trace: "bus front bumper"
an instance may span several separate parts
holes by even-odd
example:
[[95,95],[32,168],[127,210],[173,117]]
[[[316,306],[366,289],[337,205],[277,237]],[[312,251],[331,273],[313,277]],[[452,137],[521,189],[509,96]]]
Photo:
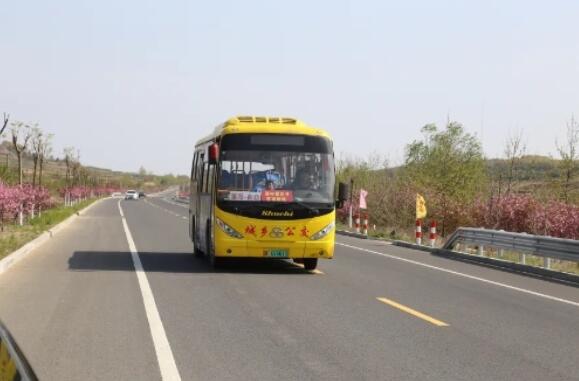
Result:
[[334,240],[304,241],[289,242],[287,241],[263,241],[236,239],[224,238],[226,239],[217,239],[215,243],[215,255],[219,257],[241,257],[264,258],[323,258],[328,259],[333,258],[334,246]]

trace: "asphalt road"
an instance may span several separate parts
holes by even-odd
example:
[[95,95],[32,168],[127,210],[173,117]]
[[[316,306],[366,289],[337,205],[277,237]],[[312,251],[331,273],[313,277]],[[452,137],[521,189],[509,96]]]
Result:
[[0,276],[0,317],[12,332],[41,380],[157,380],[164,379],[206,380],[579,380],[579,288],[572,287],[442,258],[377,242],[339,236],[334,260],[321,261],[318,272],[310,273],[288,261],[234,261],[215,272],[201,259],[194,258],[187,232],[186,207],[157,198],[135,201],[104,200],[25,259]]

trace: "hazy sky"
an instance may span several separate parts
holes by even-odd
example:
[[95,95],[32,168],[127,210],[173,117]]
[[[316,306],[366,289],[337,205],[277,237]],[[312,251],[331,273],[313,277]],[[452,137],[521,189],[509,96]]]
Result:
[[564,136],[566,119],[579,114],[579,1],[361,1],[161,1],[128,0],[2,1],[0,5],[0,111],[8,111],[14,119],[34,122],[55,135],[56,149],[71,145],[80,149],[82,163],[135,172],[141,165],[156,172],[188,173],[194,141],[230,116],[241,114],[293,116],[329,131],[335,139],[336,153],[363,155],[371,151],[380,152],[396,164],[402,160],[405,144],[420,137],[420,126],[433,122],[442,126],[448,117],[463,123],[469,131],[481,136],[487,156],[501,156],[508,133],[523,129],[529,153],[555,154],[555,138]]

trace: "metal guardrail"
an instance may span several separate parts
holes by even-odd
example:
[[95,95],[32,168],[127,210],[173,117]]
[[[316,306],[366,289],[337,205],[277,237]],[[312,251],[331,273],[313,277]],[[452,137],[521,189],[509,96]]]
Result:
[[487,246],[500,249],[511,250],[542,257],[577,262],[579,262],[579,240],[566,239],[520,233],[473,228],[459,228],[448,238],[443,247],[446,250],[452,250],[457,243],[474,245]]

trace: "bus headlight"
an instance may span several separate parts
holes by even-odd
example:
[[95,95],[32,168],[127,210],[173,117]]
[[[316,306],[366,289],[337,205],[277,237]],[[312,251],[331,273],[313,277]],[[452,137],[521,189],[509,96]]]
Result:
[[329,233],[330,233],[335,226],[335,222],[333,222],[329,224],[321,230],[314,234],[309,238],[312,240],[318,240],[324,237]]
[[219,227],[228,235],[235,238],[243,238],[243,236],[238,232],[234,229],[222,221],[218,218],[216,218],[216,222]]

